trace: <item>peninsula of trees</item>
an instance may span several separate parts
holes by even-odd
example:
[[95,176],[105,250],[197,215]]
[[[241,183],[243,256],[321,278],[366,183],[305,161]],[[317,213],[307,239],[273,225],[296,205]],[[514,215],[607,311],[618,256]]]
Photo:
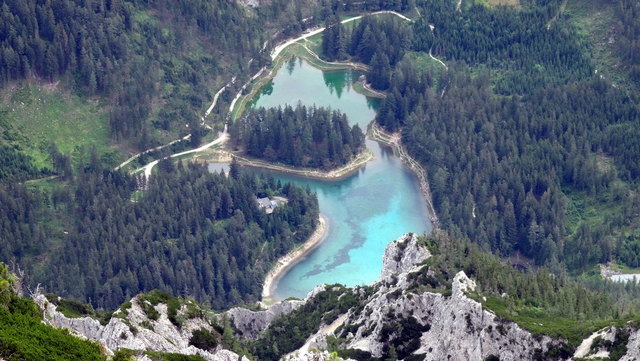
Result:
[[247,115],[234,123],[230,130],[236,146],[242,149],[250,156],[274,162],[279,162],[298,167],[330,169],[344,165],[365,148],[363,132],[357,124],[350,128],[345,114],[325,108],[308,107],[298,104],[295,108],[288,106],[281,108],[266,109],[262,108],[249,111]]

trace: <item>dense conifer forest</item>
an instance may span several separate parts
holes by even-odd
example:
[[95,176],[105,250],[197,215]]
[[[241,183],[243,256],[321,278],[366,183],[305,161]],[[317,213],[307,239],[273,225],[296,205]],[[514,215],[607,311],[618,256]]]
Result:
[[323,34],[323,56],[328,60],[344,60],[349,57],[359,62],[369,65],[371,70],[367,72],[368,81],[376,88],[383,90],[389,88],[392,67],[403,58],[404,54],[411,47],[411,33],[409,27],[401,20],[395,17],[385,17],[380,19],[371,17],[364,17],[350,32],[340,23],[338,13],[334,16],[327,18],[326,30]]
[[[256,300],[260,294],[263,277],[271,262],[308,237],[314,229],[318,216],[317,200],[313,194],[288,184],[280,185],[271,180],[244,174],[234,165],[229,174],[210,174],[204,166],[173,164],[164,160],[149,184],[140,185],[130,175],[89,167],[64,184],[55,184],[50,192],[34,192],[18,184],[0,188],[2,248],[0,258],[19,261],[27,273],[29,283],[40,283],[49,291],[72,298],[91,301],[94,306],[111,309],[140,292],[158,288],[176,295],[190,295],[219,309],[246,301]],[[257,207],[256,196],[281,195],[288,199],[288,203],[268,215]],[[140,187],[145,187],[144,195],[139,193]]]
[[[425,0],[417,3],[422,15],[409,27],[395,18],[384,21],[361,21],[351,32],[336,23],[324,36],[323,50],[328,59],[353,59],[371,65],[370,80],[375,88],[388,90],[377,117],[377,122],[390,131],[401,131],[406,150],[427,169],[436,212],[445,227],[505,256],[521,254],[538,264],[563,264],[573,270],[583,270],[595,264],[618,260],[632,267],[640,266],[637,252],[640,242],[637,226],[640,216],[638,193],[640,148],[639,136],[640,110],[638,94],[619,89],[595,73],[585,43],[567,17],[559,16],[561,1],[545,0],[524,1],[521,8],[501,6],[493,7],[477,2],[463,2],[459,12],[453,1]],[[620,0],[615,5],[619,23],[616,28],[616,47],[621,64],[629,73],[629,82],[635,82],[638,22],[636,3]],[[411,51],[414,58],[435,55],[449,63],[448,69],[426,71],[402,55]],[[616,211],[604,216],[587,216],[581,208],[586,203]],[[376,39],[371,42],[357,41],[364,38]]]
[[[456,230],[484,246],[508,255],[516,251],[542,264],[563,262],[572,269],[581,269],[593,264],[617,259],[634,267],[638,267],[637,252],[638,234],[633,232],[640,212],[636,192],[639,173],[637,167],[640,151],[637,133],[640,115],[637,96],[617,89],[598,77],[589,76],[592,71],[587,57],[569,23],[557,20],[548,30],[546,24],[558,3],[521,11],[505,8],[492,9],[473,5],[462,17],[452,16],[453,8],[438,13],[438,2],[429,1],[424,4],[436,26],[433,34],[422,40],[414,38],[414,50],[431,50],[447,59],[487,65],[494,70],[482,70],[472,77],[464,74],[465,66],[454,67],[434,83],[428,77],[411,85],[399,71],[392,81],[392,96],[382,105],[379,120],[389,130],[401,129],[409,152],[425,166],[428,172],[437,212],[445,227]],[[599,222],[575,222],[577,211],[567,198],[567,194],[596,199],[605,204],[614,202],[618,211],[605,217]],[[426,34],[420,28],[426,25],[417,22],[415,33]],[[516,38],[508,40],[507,33]]]
[[230,129],[232,137],[236,139],[236,146],[242,148],[250,156],[283,163],[298,167],[307,167],[329,169],[344,165],[365,148],[363,132],[357,124],[350,128],[345,114],[325,108],[308,107],[299,105],[294,108],[290,106],[279,108],[250,110],[242,119],[235,122]]

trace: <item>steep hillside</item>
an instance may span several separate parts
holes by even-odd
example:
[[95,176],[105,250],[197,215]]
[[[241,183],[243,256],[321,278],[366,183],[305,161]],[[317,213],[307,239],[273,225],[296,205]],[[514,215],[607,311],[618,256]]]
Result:
[[[123,348],[197,354],[208,360],[219,360],[231,354],[229,349],[258,360],[325,360],[339,357],[360,360],[402,359],[407,360],[561,360],[595,354],[615,360],[629,360],[639,357],[640,332],[637,323],[613,318],[609,305],[620,306],[637,295],[627,294],[615,301],[608,296],[609,304],[600,309],[593,302],[602,296],[586,290],[579,284],[566,284],[560,295],[585,308],[575,315],[559,316],[550,305],[555,301],[533,300],[525,292],[550,282],[542,271],[532,274],[516,271],[474,248],[444,236],[427,240],[408,234],[389,245],[384,256],[384,266],[380,281],[370,286],[351,289],[336,285],[325,285],[313,290],[304,301],[286,301],[261,311],[237,308],[215,316],[192,301],[176,299],[156,292],[138,296],[115,312],[106,326],[90,318],[67,318],[41,295],[36,300],[46,311],[46,319],[55,326],[69,328],[100,342],[112,351]],[[502,279],[502,295],[496,293],[490,284]],[[464,266],[455,260],[476,259]],[[210,339],[209,343],[195,343],[200,339]],[[476,280],[469,279],[467,273],[474,275]],[[195,335],[208,332],[211,336]]]
[[0,262],[0,359],[7,360],[50,360],[54,361],[75,360],[107,360],[98,344],[69,335],[68,331],[57,329],[42,323],[43,319],[42,313],[36,304],[32,300],[18,296],[20,289],[17,278],[9,272],[6,266]]

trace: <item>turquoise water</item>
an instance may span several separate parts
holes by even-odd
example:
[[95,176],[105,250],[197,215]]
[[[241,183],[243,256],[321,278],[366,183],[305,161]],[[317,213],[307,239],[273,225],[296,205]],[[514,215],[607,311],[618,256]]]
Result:
[[[387,244],[407,232],[424,233],[431,229],[426,207],[421,195],[417,179],[387,147],[382,147],[376,142],[367,140],[367,147],[373,151],[375,158],[355,174],[339,181],[321,181],[264,171],[279,179],[310,187],[318,196],[320,211],[328,220],[328,232],[323,242],[304,259],[291,268],[277,283],[274,298],[303,297],[317,285],[339,283],[349,286],[369,284],[378,279],[382,266],[382,256]],[[366,131],[366,126],[375,116],[376,100],[369,99],[355,92],[350,86],[359,74],[351,71],[323,72],[300,60],[293,60],[280,69],[273,80],[254,101],[254,106],[275,107],[300,102],[306,105],[328,106],[346,113],[351,124],[357,123]]]

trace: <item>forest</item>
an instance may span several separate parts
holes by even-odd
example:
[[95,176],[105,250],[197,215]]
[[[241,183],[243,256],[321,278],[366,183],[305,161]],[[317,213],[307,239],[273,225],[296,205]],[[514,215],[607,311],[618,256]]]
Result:
[[614,44],[617,54],[620,58],[624,69],[628,71],[628,76],[631,81],[634,82],[636,87],[640,87],[640,20],[640,3],[632,0],[620,0],[616,2],[615,13],[617,17],[618,23],[615,31],[619,34]]
[[388,88],[390,83],[391,70],[411,46],[411,31],[404,21],[394,17],[364,17],[350,32],[340,21],[340,13],[327,18],[325,25],[326,29],[322,34],[322,49],[324,58],[330,61],[351,59],[369,65],[370,69],[367,73],[367,80],[377,89],[384,90]]
[[[604,79],[592,75],[593,67],[579,36],[565,18],[557,18],[552,26],[547,26],[560,6],[559,1],[531,1],[522,9],[507,7],[489,7],[471,2],[460,15],[449,1],[425,0],[417,4],[426,15],[411,25],[411,33],[402,37],[412,41],[406,49],[398,39],[387,46],[380,45],[377,52],[391,59],[388,84],[372,84],[380,89],[388,88],[376,121],[389,131],[400,131],[407,150],[427,171],[436,211],[444,227],[504,256],[521,255],[538,264],[581,271],[595,264],[617,260],[633,267],[640,265],[637,252],[640,240],[636,229],[640,211],[637,192],[640,152],[638,128],[640,113],[637,95],[615,87]],[[448,70],[426,71],[408,59],[394,56],[411,51],[415,54],[434,53],[449,63]],[[351,39],[356,39],[359,31],[385,35],[385,30],[394,26],[392,21],[361,22],[350,32]],[[616,209],[612,213],[588,218],[580,208],[586,203]],[[357,60],[367,63],[367,58],[359,51],[353,54],[355,41],[346,51]],[[623,34],[634,34],[633,21],[627,19]],[[620,8],[634,8],[627,1],[619,0]],[[376,44],[388,44],[378,34]]]
[[[638,93],[597,76],[583,38],[569,20],[571,15],[558,16],[561,0],[522,0],[522,7],[491,7],[479,1],[463,1],[463,10],[457,11],[455,2],[444,0],[394,1],[323,1],[317,6],[282,0],[249,11],[233,1],[94,0],[0,0],[0,87],[29,79],[58,82],[80,95],[108,101],[110,139],[128,149],[145,148],[177,134],[200,134],[201,114],[215,91],[237,74],[238,79],[221,98],[224,104],[250,75],[269,62],[268,50],[277,41],[316,25],[324,25],[322,57],[328,60],[355,60],[371,67],[366,80],[385,93],[376,121],[389,131],[399,131],[409,153],[427,169],[434,205],[443,227],[455,236],[472,240],[480,249],[550,269],[556,275],[593,269],[596,263],[613,261],[640,268],[640,182],[640,112]],[[178,295],[191,295],[217,309],[259,298],[259,285],[270,263],[312,232],[317,218],[317,201],[307,190],[244,174],[234,166],[229,175],[209,174],[203,166],[163,163],[148,185],[127,174],[104,169],[98,154],[91,154],[89,163],[78,165],[51,144],[51,170],[37,168],[3,133],[0,148],[0,261],[15,261],[26,269],[29,283],[42,283],[50,292],[91,302],[96,307],[111,308],[140,291],[156,288]],[[299,166],[329,168],[344,164],[363,147],[362,129],[348,127],[344,115],[326,109],[298,108],[253,111],[230,128],[237,146],[249,155]],[[637,0],[615,0],[615,54],[630,81],[639,84],[640,9]],[[344,14],[385,9],[408,11],[416,6],[421,16],[410,24],[394,17],[365,18],[349,27],[338,24]],[[289,198],[288,205],[268,216],[256,209],[254,197],[276,194]],[[575,314],[604,312],[596,294],[591,305],[574,305]],[[539,300],[535,290],[525,290],[527,297],[556,310],[568,307],[557,300]],[[431,54],[446,62],[447,68],[420,64]],[[555,293],[564,283],[543,279],[542,289]],[[21,182],[49,175],[55,178],[30,184]],[[491,292],[508,287],[494,283]]]
[[[1,0],[0,8],[0,87],[12,81],[35,77],[51,82],[61,79],[79,95],[105,97],[111,103],[109,120],[112,139],[143,149],[159,142],[166,132],[185,131],[188,124],[192,129],[200,124],[196,114],[203,112],[212,97],[219,76],[225,76],[229,80],[233,74],[259,68],[265,60],[258,52],[263,42],[260,28],[266,19],[246,16],[244,8],[235,2],[193,0],[180,2],[177,6],[171,1],[119,0],[108,1],[38,0],[21,1]],[[255,60],[247,65],[249,57]]]
[[[174,164],[166,160],[159,165],[159,171],[148,184],[140,183],[132,176],[95,167],[88,167],[65,184],[57,184],[48,192],[32,192],[23,186],[13,185],[0,187],[0,222],[2,247],[0,259],[17,260],[28,276],[25,281],[31,284],[41,283],[47,291],[71,298],[91,302],[95,307],[112,309],[139,292],[158,289],[177,295],[189,295],[218,309],[259,299],[264,275],[274,260],[305,240],[314,230],[318,217],[318,207],[315,195],[289,184],[282,185],[270,179],[245,174],[234,164],[228,174],[209,173],[205,166]],[[289,199],[287,204],[268,215],[257,208],[256,196],[281,195]]]
[[[259,284],[270,263],[308,235],[317,220],[317,201],[308,191],[247,176],[226,178],[193,166],[160,164],[159,176],[146,185],[127,174],[108,170],[101,153],[84,149],[83,161],[45,140],[39,145],[48,155],[46,167],[37,166],[14,141],[23,134],[0,113],[0,229],[0,259],[23,266],[30,283],[41,283],[51,292],[92,303],[96,307],[111,308],[140,291],[157,288],[176,294],[189,294],[218,308],[256,299],[259,295]],[[127,152],[144,149],[188,132],[193,135],[189,146],[196,146],[203,133],[200,116],[216,90],[236,76],[237,80],[223,95],[210,120],[221,123],[225,102],[253,72],[269,62],[268,51],[273,42],[320,23],[337,12],[375,11],[386,8],[406,11],[414,2],[326,2],[315,4],[278,0],[260,8],[246,8],[233,1],[188,0],[177,3],[166,0],[36,0],[22,1],[0,0],[0,87],[10,92],[14,85],[32,81],[53,84],[61,89],[105,107],[111,143]],[[362,130],[347,127],[342,116],[327,111],[328,127],[316,134],[318,152],[326,148],[327,158],[314,163],[327,168],[348,160],[363,148]],[[289,197],[289,204],[268,217],[260,212],[249,198],[272,193]],[[51,280],[50,274],[65,275]]]
[[279,162],[298,167],[330,169],[344,165],[365,149],[364,134],[357,124],[350,128],[345,114],[325,108],[308,107],[298,104],[295,108],[291,107],[264,109],[266,108],[253,109],[240,119],[234,122],[230,128],[230,132],[237,148],[243,149],[247,155],[271,161]]

